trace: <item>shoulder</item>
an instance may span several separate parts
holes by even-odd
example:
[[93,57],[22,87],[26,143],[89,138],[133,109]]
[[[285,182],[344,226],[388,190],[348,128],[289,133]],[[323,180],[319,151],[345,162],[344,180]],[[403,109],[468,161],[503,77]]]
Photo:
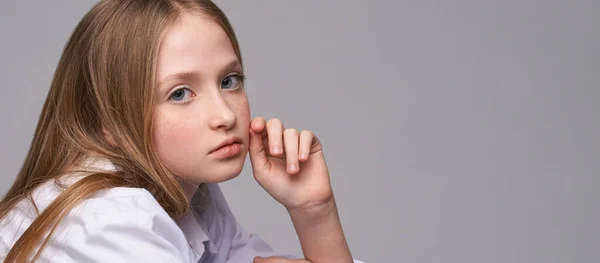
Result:
[[[168,215],[152,195],[147,190],[140,188],[117,187],[113,188],[97,191],[73,207],[69,213],[70,215],[105,216],[122,213],[135,213],[141,216],[157,216]],[[35,189],[32,193],[31,198],[26,198],[20,201],[10,213],[14,216],[34,219],[50,205],[65,189],[65,187],[77,181],[80,177],[74,177],[59,181],[51,180],[44,183]]]
[[[138,188],[117,187],[96,192],[90,197],[73,207],[59,223],[47,246],[40,257],[41,261],[58,259],[62,262],[94,262],[100,259],[112,262],[147,262],[157,260],[167,262],[193,261],[198,259],[199,255],[190,249],[186,239],[181,230],[174,221],[147,190]],[[32,221],[26,217],[20,222],[14,220],[15,226],[26,229]],[[16,238],[22,234],[14,230]]]
[[144,189],[136,188],[117,187],[110,189],[99,191],[73,208],[60,223],[71,228],[70,235],[77,234],[73,232],[73,228],[80,226],[85,228],[86,234],[92,235],[96,234],[104,237],[108,230],[113,229],[144,231],[148,231],[158,235],[164,235],[170,239],[170,241],[177,243],[184,243],[185,239],[184,235],[176,235],[182,231],[176,223],[161,206],[152,195],[151,193]]
[[119,187],[98,191],[78,205],[81,214],[90,214],[98,216],[109,215],[115,213],[135,213],[144,216],[168,216],[164,210],[152,195],[152,194],[145,189],[140,188]]
[[[75,207],[61,222],[61,232],[54,239],[63,252],[74,251],[81,251],[81,254],[91,254],[90,258],[79,258],[75,260],[80,262],[92,260],[97,257],[103,259],[112,254],[114,261],[126,260],[133,262],[144,259],[147,261],[159,259],[167,261],[180,261],[184,259],[198,257],[190,250],[185,236],[174,220],[167,213],[146,189],[120,187],[97,192],[90,198]],[[121,251],[112,249],[116,247],[121,248]],[[99,255],[98,251],[105,251]]]

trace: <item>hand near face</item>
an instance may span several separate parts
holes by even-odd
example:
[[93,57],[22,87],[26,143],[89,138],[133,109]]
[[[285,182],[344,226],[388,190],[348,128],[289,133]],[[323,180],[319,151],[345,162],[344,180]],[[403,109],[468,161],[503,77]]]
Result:
[[285,129],[281,121],[277,119],[270,119],[267,123],[263,117],[257,117],[250,122],[250,143],[249,150],[254,176],[258,183],[275,199],[289,210],[308,210],[333,201],[333,197],[328,170],[324,157],[321,143],[313,133],[307,130],[300,132],[294,129]]

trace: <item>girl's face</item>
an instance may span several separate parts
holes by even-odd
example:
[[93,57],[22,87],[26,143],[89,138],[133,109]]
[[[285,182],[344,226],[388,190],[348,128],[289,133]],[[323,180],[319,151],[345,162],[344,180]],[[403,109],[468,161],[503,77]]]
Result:
[[[212,183],[225,181],[239,175],[243,167],[249,144],[249,133],[250,112],[246,93],[242,84],[242,68],[227,34],[216,22],[202,15],[194,14],[182,14],[182,19],[166,32],[158,54],[157,75],[158,85],[154,124],[154,144],[159,158],[168,169],[181,179],[193,181],[183,185],[185,190],[195,189],[199,183]],[[229,144],[236,143],[216,151],[223,143]]]

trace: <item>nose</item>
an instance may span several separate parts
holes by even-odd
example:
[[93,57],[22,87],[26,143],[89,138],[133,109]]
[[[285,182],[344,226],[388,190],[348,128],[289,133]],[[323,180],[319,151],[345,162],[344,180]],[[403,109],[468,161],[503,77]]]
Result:
[[210,110],[212,113],[209,120],[209,124],[210,128],[215,130],[219,129],[223,129],[228,130],[235,126],[236,121],[237,123],[237,118],[235,114],[228,103],[220,94],[216,94],[211,101]]

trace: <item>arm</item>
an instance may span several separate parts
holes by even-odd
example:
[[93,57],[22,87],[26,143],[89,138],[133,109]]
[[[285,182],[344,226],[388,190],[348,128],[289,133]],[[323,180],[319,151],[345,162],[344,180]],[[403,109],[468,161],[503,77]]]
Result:
[[291,218],[299,238],[305,258],[313,263],[326,262],[353,262],[352,257],[344,235],[335,201],[333,198],[332,201],[327,203],[320,207],[308,211],[288,209]]

